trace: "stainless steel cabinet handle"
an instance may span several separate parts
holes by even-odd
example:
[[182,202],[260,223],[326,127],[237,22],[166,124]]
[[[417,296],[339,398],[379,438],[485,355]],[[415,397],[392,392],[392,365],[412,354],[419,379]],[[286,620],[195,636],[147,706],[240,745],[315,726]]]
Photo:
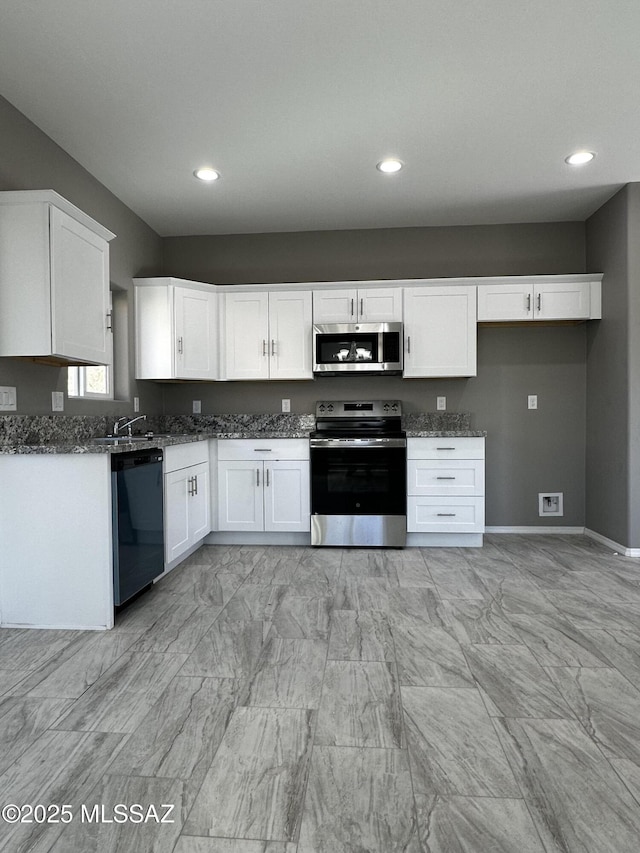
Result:
[[270,481],[269,470],[267,467],[266,472],[266,486],[269,487],[270,485]]
[[454,517],[457,515],[454,513],[437,513],[437,516],[440,517]]
[[262,355],[265,356],[267,355],[267,343],[265,339],[263,339],[262,344]]
[[364,313],[363,306],[363,298],[361,298],[360,301],[360,316],[362,317]]
[[541,294],[539,293],[537,297],[537,307],[538,313],[541,309]]
[[113,331],[112,318],[113,320],[113,312],[111,311],[106,313],[106,327],[107,331]]
[[273,338],[271,341],[271,355],[272,357],[275,356],[275,341]]
[[194,490],[193,494],[196,495],[198,494],[198,475],[195,475],[193,479],[194,479]]
[[260,484],[260,468],[256,469],[257,480],[256,484],[259,488]]
[[409,355],[411,351],[410,346],[410,336],[407,336],[407,352]]
[[353,318],[354,314],[354,300],[352,297],[351,302],[351,315]]
[[527,305],[526,309],[527,313],[531,311],[531,294],[528,294],[527,297]]
[[195,482],[194,484],[195,478],[191,476],[188,480],[188,492],[189,496],[193,496],[195,493]]
[[178,353],[182,354],[183,352],[183,337],[178,337]]

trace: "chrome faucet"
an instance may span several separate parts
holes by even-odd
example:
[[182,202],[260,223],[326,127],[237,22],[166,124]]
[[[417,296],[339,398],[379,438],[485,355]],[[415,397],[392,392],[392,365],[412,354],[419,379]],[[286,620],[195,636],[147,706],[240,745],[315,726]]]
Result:
[[[128,416],[119,417],[114,424],[113,431],[113,435],[116,436],[118,435],[120,430],[123,429],[128,428],[128,435],[131,436],[132,434],[132,424],[140,420],[146,420],[147,416],[145,415],[141,415],[128,420],[127,419]],[[125,421],[125,423],[121,423],[121,421]]]

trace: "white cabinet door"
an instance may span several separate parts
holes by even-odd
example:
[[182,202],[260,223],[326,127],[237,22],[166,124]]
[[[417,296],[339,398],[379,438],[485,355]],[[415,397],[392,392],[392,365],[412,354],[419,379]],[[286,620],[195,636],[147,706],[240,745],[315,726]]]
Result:
[[382,323],[389,322],[402,322],[403,315],[402,310],[402,287],[397,287],[384,288],[358,289],[357,296],[358,322],[373,323],[378,322]]
[[336,323],[375,322],[402,322],[402,287],[390,287],[388,288],[353,288],[313,291],[313,320],[315,324]]
[[264,530],[263,513],[263,481],[264,475],[263,462],[241,461],[220,461],[218,467],[218,530],[231,530],[260,531]]
[[208,461],[196,465],[187,467],[165,474],[165,560],[167,564],[173,562],[205,536],[211,529],[209,488],[210,482]]
[[216,332],[217,312],[217,297],[215,293],[181,287],[176,287],[174,293],[176,364],[176,378],[205,380],[217,378],[217,336]]
[[573,282],[561,283],[538,283],[534,289],[534,310],[536,319],[543,320],[571,320],[590,319],[590,284],[583,282]]
[[165,559],[167,564],[176,559],[190,547],[189,511],[188,475],[189,468],[165,474],[165,509]]
[[347,289],[319,290],[313,291],[313,320],[315,324],[338,323],[348,323],[357,321],[357,292],[355,288]]
[[309,461],[284,461],[265,463],[264,493],[265,531],[294,531],[307,532],[310,528],[310,496]]
[[537,320],[585,320],[591,317],[591,282],[554,282],[510,282],[482,285],[478,285],[478,322],[493,322]]
[[440,533],[484,533],[484,497],[477,497],[409,496],[407,503],[407,532]]
[[210,480],[208,463],[203,463],[186,469],[188,476],[187,480],[189,500],[189,532],[192,545],[197,542],[209,533],[211,529],[210,508]]
[[237,294],[229,293],[225,294],[225,318],[224,322],[225,334],[225,378],[231,380],[269,379],[269,292],[250,292]]
[[312,379],[312,299],[310,291],[293,291],[289,292],[270,292],[269,297],[269,375],[271,379]]
[[532,319],[534,315],[533,285],[526,283],[514,282],[500,285],[479,285],[477,289],[478,297],[478,322],[524,321]]
[[108,315],[110,311],[109,294],[109,256],[108,243],[85,226],[57,208],[50,207],[51,258],[52,334],[52,349],[54,354],[87,362],[111,364],[110,324]]
[[475,376],[477,371],[476,286],[449,286],[445,287],[404,288],[405,345],[404,378],[419,377]]

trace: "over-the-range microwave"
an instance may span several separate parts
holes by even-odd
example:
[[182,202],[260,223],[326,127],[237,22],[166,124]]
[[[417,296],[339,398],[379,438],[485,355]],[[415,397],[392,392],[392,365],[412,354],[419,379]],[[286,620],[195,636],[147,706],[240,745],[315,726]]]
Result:
[[319,376],[342,375],[351,373],[359,375],[402,374],[403,352],[403,323],[387,323],[331,324],[313,325],[313,373]]

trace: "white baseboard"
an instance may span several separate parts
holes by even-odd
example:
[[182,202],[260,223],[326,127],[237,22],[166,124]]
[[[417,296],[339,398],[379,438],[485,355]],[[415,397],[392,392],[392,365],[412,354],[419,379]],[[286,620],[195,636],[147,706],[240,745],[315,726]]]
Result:
[[590,538],[620,554],[630,557],[640,558],[640,548],[628,548],[590,529],[585,529],[585,534]]
[[584,535],[586,531],[584,527],[563,526],[495,526],[495,527],[485,527],[485,533],[525,534],[529,535],[534,534],[545,534],[543,535],[556,534]]

